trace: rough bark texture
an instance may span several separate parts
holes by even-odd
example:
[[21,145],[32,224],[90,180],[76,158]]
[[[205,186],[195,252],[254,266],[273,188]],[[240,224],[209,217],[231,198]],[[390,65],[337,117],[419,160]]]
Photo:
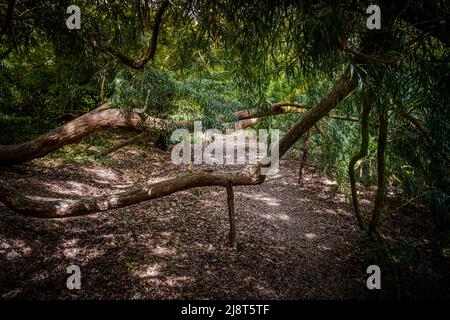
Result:
[[349,163],[349,174],[353,206],[354,206],[355,213],[359,227],[363,230],[367,229],[361,214],[359,204],[356,185],[355,170],[355,166],[357,162],[366,156],[368,151],[369,133],[369,115],[371,107],[369,103],[364,103],[361,118],[361,143],[359,152],[352,157]]
[[108,129],[124,127],[133,128],[137,128],[148,127],[153,130],[163,130],[174,123],[167,120],[159,119],[150,117],[146,117],[138,110],[129,111],[117,109],[106,109],[101,107],[69,122],[62,126],[42,135],[31,141],[16,145],[0,145],[0,165],[8,165],[17,164],[41,157],[66,145],[78,142],[85,136],[97,131]]

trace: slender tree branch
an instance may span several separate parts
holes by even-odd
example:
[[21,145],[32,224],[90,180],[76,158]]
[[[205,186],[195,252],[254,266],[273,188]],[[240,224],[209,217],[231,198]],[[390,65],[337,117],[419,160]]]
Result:
[[340,39],[339,41],[343,50],[350,53],[354,56],[355,59],[366,62],[371,62],[388,65],[394,65],[398,62],[394,60],[387,60],[384,58],[374,55],[365,54],[348,47],[347,42]]
[[363,218],[361,214],[359,204],[356,185],[355,170],[355,166],[357,162],[367,155],[369,138],[369,129],[368,131],[369,123],[369,116],[371,107],[370,103],[364,103],[361,118],[361,143],[359,152],[352,157],[349,163],[349,172],[350,184],[351,188],[352,200],[358,224],[361,230],[366,230],[366,226]]
[[158,38],[163,19],[163,16],[168,7],[170,3],[170,0],[165,0],[161,5],[158,10],[156,14],[155,21],[153,28],[151,42],[147,47],[144,54],[142,58],[138,59],[134,59],[116,50],[111,47],[99,43],[95,37],[90,37],[90,45],[94,48],[106,53],[110,54],[113,58],[117,60],[123,64],[127,65],[135,69],[142,69],[148,61],[152,60],[155,56],[157,48]]
[[386,189],[387,178],[386,177],[386,170],[385,155],[387,146],[388,126],[388,119],[387,110],[381,110],[379,122],[380,124],[378,136],[377,159],[378,180],[377,187],[377,191],[374,208],[372,212],[372,216],[369,225],[369,235],[373,236],[377,236],[380,238],[378,227],[381,214],[384,204]]

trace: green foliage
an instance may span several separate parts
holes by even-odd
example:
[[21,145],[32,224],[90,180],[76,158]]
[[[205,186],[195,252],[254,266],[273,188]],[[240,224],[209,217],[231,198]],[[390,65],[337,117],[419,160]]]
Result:
[[[233,111],[258,107],[264,110],[272,102],[291,101],[311,107],[327,93],[338,76],[349,65],[360,87],[333,112],[340,115],[359,117],[363,99],[369,97],[373,106],[370,118],[369,155],[357,165],[357,181],[370,186],[376,181],[376,159],[378,116],[381,110],[387,109],[389,116],[388,172],[390,183],[410,198],[422,196],[436,212],[449,221],[449,179],[448,164],[399,113],[408,112],[417,117],[439,145],[448,151],[450,94],[448,88],[450,69],[449,49],[431,33],[425,33],[404,16],[417,9],[389,1],[380,1],[383,13],[383,30],[367,32],[365,9],[372,1],[354,1],[337,3],[333,1],[265,1],[191,0],[171,1],[160,32],[156,57],[141,70],[134,70],[120,64],[109,55],[89,47],[89,38],[95,36],[99,42],[133,58],[139,58],[151,39],[153,20],[161,1],[78,1],[82,14],[82,30],[68,30],[64,22],[67,17],[65,8],[72,3],[67,0],[52,1],[17,1],[11,30],[0,37],[0,54],[11,51],[0,63],[0,117],[1,143],[17,143],[50,129],[74,116],[83,114],[107,100],[117,107],[126,109],[145,108],[149,115],[169,119],[202,120],[205,127],[221,127],[218,115],[223,115],[226,121],[234,121]],[[310,156],[316,169],[334,176],[344,192],[348,188],[347,168],[349,160],[359,147],[361,126],[357,123],[325,118],[318,125],[323,133],[313,135]],[[342,41],[355,50],[398,61],[396,66],[354,62],[351,54],[342,49]],[[293,113],[264,120],[259,126],[277,128],[286,132],[302,113]],[[6,6],[1,5],[0,16],[5,16]]]
[[109,100],[114,107],[127,109],[146,108],[149,114],[162,116],[168,114],[174,108],[173,103],[173,98],[177,95],[178,87],[171,74],[154,69],[150,69],[140,73],[134,73],[128,68],[122,68],[117,73],[113,79],[112,94]]

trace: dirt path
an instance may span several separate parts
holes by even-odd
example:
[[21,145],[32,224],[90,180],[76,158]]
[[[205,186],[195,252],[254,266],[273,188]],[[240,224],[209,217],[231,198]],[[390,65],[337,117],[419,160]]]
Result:
[[[0,205],[0,298],[90,298],[125,299],[134,298],[157,299],[187,298],[204,299],[319,299],[364,298],[369,294],[365,286],[367,265],[362,261],[357,239],[357,229],[350,205],[343,195],[334,191],[334,182],[321,175],[307,174],[303,188],[297,184],[297,163],[292,161],[281,161],[279,175],[271,177],[261,186],[235,188],[238,238],[238,252],[234,251],[227,246],[228,227],[225,190],[221,188],[195,189],[121,209],[96,214],[86,217],[57,220],[42,220],[17,216],[5,207]],[[1,173],[0,178],[7,179],[28,193],[47,199],[73,198],[116,191],[149,180],[155,181],[185,170],[167,162],[169,154],[156,151],[145,153],[139,149],[129,149],[114,156],[111,165],[94,165],[82,166],[50,163],[46,161],[11,168]],[[82,272],[82,290],[66,290],[66,268],[73,264],[79,265]]]

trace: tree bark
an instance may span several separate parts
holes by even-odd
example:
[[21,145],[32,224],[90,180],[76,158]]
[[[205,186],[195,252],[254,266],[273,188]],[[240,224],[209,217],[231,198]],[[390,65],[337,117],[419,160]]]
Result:
[[97,131],[115,128],[133,128],[140,129],[144,126],[152,130],[163,130],[172,124],[186,125],[186,122],[177,122],[145,116],[140,110],[134,110],[106,109],[101,107],[88,113],[69,122],[62,126],[42,135],[31,141],[16,145],[0,145],[0,165],[10,165],[17,164],[42,157],[68,144],[77,143],[85,136]]
[[349,163],[349,174],[351,190],[353,206],[354,206],[355,213],[359,227],[363,230],[366,230],[366,226],[363,218],[361,214],[359,204],[356,185],[355,170],[355,166],[357,162],[366,156],[368,151],[369,133],[369,116],[371,107],[370,103],[364,103],[361,118],[361,143],[359,152],[352,157]]
[[381,110],[380,113],[380,123],[378,139],[377,158],[378,181],[377,186],[377,191],[374,208],[372,214],[371,220],[369,224],[369,236],[378,235],[378,227],[381,214],[384,204],[386,189],[386,180],[385,153],[387,145],[388,125],[388,119],[387,110]]
[[[38,137],[36,139],[17,145],[0,145],[0,165],[11,165],[18,164],[38,158],[42,157],[66,145],[79,142],[83,137],[98,131],[116,128],[131,128],[140,130],[145,129],[148,131],[163,131],[174,127],[178,127],[192,129],[194,124],[192,121],[176,121],[151,117],[145,114],[145,109],[124,110],[120,109],[109,109],[109,104],[104,104],[98,108],[65,124],[64,125]],[[254,110],[248,113],[244,110],[235,112],[235,116],[239,119],[243,116],[243,120],[230,124],[223,124],[226,126],[232,126],[235,130],[244,129],[257,123],[265,116],[284,114],[284,110],[280,109],[266,114],[259,113]],[[249,118],[251,114],[255,118]]]

